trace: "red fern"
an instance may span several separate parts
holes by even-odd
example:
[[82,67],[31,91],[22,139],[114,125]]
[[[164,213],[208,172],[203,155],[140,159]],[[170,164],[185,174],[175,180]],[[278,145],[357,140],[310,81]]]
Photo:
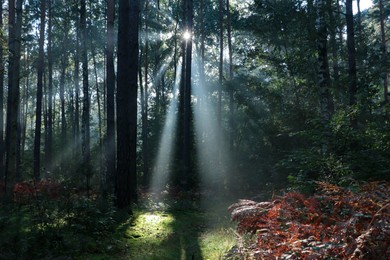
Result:
[[288,193],[283,196],[268,202],[258,202],[246,200],[241,200],[229,207],[232,216],[232,220],[238,223],[237,229],[239,233],[249,232],[256,235],[257,241],[252,253],[255,259],[274,259],[278,258],[301,259],[323,259],[327,258],[350,259],[390,259],[389,243],[390,239],[390,183],[373,182],[362,185],[359,191],[355,193],[350,190],[327,183],[318,182],[318,194],[308,198],[298,193]]

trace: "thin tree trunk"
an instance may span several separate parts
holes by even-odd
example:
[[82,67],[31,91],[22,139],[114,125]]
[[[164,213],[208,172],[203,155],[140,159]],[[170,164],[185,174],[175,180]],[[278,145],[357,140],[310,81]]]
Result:
[[218,123],[221,127],[222,119],[222,94],[223,74],[223,0],[219,0],[219,70],[218,99]]
[[143,181],[144,185],[147,186],[148,181],[149,177],[148,143],[148,80],[149,68],[149,64],[148,35],[148,14],[147,16],[148,8],[148,1],[146,1],[145,10],[145,48],[144,55],[145,59],[144,64],[144,86],[141,99],[142,111],[142,142],[143,148],[142,146],[143,160],[143,174],[144,172]]
[[47,135],[45,144],[46,146],[45,159],[46,157],[46,167],[48,172],[52,172],[53,150],[53,68],[52,45],[52,0],[48,0],[48,44],[47,48],[48,70],[48,103],[47,126]]
[[114,185],[114,178],[116,162],[115,163],[116,158],[115,131],[115,89],[116,83],[114,65],[114,32],[115,10],[115,0],[108,0],[107,3],[107,49],[106,65],[107,73],[107,89],[106,93],[107,95],[106,99],[107,105],[107,145],[106,149],[107,171],[107,178],[106,180],[110,187]]
[[[0,178],[1,182],[3,180],[5,176],[4,153],[5,152],[4,145],[4,74],[5,70],[4,65],[4,55],[3,44],[0,44]],[[2,41],[4,40],[3,29],[3,0],[0,0],[0,7],[1,5],[0,12],[0,40]]]
[[44,49],[45,27],[46,4],[46,0],[41,0],[40,11],[40,17],[39,48],[38,65],[37,88],[36,113],[35,135],[34,142],[34,163],[33,172],[35,180],[39,180],[41,176],[40,171],[40,167],[41,159],[40,155],[41,151],[40,149],[41,143],[41,136],[42,114],[42,109],[43,87],[44,60]]
[[[385,19],[383,9],[383,0],[379,0],[380,19],[381,37],[381,42],[382,58],[385,63],[383,64],[389,64],[385,61],[387,61],[387,46],[386,41],[385,26],[384,21]],[[384,102],[387,104],[389,102],[388,83],[388,67],[384,65],[384,69],[382,73],[383,82],[383,86]]]
[[75,70],[74,73],[75,95],[75,100],[74,123],[74,154],[76,161],[79,157],[80,153],[80,58],[79,60],[80,52],[80,46],[79,42],[80,36],[80,20],[78,16],[76,19],[76,48],[74,56],[74,66]]
[[[66,51],[62,52],[61,63],[61,70],[59,86],[59,91],[61,108],[61,138],[60,143],[62,148],[65,148],[67,143],[67,123],[66,119],[65,98],[65,79],[67,63],[67,58]],[[63,152],[62,154],[61,152],[60,159],[60,166],[61,170],[63,170],[65,157]],[[68,35],[65,29],[64,43],[62,47],[65,51],[67,48],[66,43],[68,39]]]
[[185,183],[186,188],[191,188],[191,173],[192,175],[191,166],[191,138],[190,134],[191,130],[191,119],[192,115],[191,106],[191,83],[192,61],[192,46],[193,24],[193,7],[192,0],[187,0],[185,10],[186,8],[186,30],[190,33],[191,37],[185,43],[185,76],[184,99],[184,120],[183,143],[183,152],[184,172],[185,176],[184,177]]
[[[355,38],[354,28],[354,24],[352,6],[352,0],[346,0],[346,13],[347,35],[348,62],[349,87],[349,105],[353,110],[357,104],[357,82],[356,59]],[[357,128],[357,116],[353,113],[350,120],[351,126],[355,131]]]
[[90,159],[90,124],[89,120],[90,116],[90,99],[89,92],[88,69],[87,39],[88,36],[86,24],[86,0],[81,0],[80,11],[80,19],[81,41],[82,70],[83,86],[83,101],[82,124],[82,165],[84,174],[86,179],[86,183],[87,195],[89,195],[90,185],[91,170]]
[[322,153],[327,153],[329,144],[329,137],[328,128],[331,115],[330,79],[329,70],[328,54],[327,41],[328,35],[326,13],[327,8],[326,4],[326,0],[320,0],[318,3],[319,12],[318,13],[318,39],[317,43],[318,59],[318,84],[320,91],[320,108],[322,120],[322,124],[325,128],[323,141],[322,148]]
[[229,119],[230,127],[229,146],[232,151],[234,144],[233,138],[235,130],[234,123],[234,91],[233,86],[231,81],[233,80],[233,58],[232,47],[231,26],[231,22],[230,5],[229,0],[226,0],[227,25],[227,31],[229,59],[229,79],[230,83],[229,90],[229,96],[230,100],[229,105],[230,115]]
[[20,129],[19,124],[20,95],[19,86],[20,62],[20,48],[21,26],[18,22],[22,20],[17,15],[17,13],[21,14],[22,0],[13,0],[9,0],[8,5],[9,9],[8,24],[9,22],[8,30],[9,28],[8,50],[10,54],[8,64],[8,88],[7,107],[6,130],[6,152],[5,185],[7,192],[12,188],[14,183],[19,177],[19,169],[18,158],[20,158],[19,138]]
[[98,79],[97,66],[95,47],[93,43],[91,38],[91,46],[92,56],[94,68],[95,83],[96,91],[96,97],[98,112],[98,122],[99,142],[99,155],[101,158],[99,161],[100,177],[102,174],[103,170],[103,145],[102,124],[102,117],[101,108],[100,91]]

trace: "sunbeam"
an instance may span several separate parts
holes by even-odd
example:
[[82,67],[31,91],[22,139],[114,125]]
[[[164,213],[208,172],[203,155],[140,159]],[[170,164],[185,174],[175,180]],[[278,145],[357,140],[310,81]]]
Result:
[[153,172],[150,190],[157,193],[166,187],[171,168],[172,158],[173,153],[174,139],[176,135],[177,115],[178,97],[177,99],[181,73],[181,64],[180,61],[177,65],[174,88],[172,94],[173,94],[170,103],[168,111],[160,139],[159,148],[156,160],[154,165]]
[[212,97],[207,95],[207,85],[204,79],[200,78],[198,57],[194,54],[193,71],[193,78],[198,80],[193,80],[194,106],[194,115],[195,137],[198,154],[198,165],[203,189],[212,189],[215,191],[219,190],[220,191],[225,188],[228,180],[228,171],[232,163],[230,154],[221,125],[217,120],[217,116],[213,102]]

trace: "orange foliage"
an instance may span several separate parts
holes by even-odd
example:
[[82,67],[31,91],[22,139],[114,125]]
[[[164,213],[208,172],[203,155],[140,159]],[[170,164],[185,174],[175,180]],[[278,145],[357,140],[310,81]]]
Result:
[[61,194],[63,187],[57,182],[50,179],[43,179],[39,181],[29,181],[19,182],[14,185],[13,192],[13,198],[16,203],[21,204],[26,204],[31,203],[32,200],[37,198],[42,197],[50,199],[58,199]]
[[381,182],[368,183],[361,186],[358,193],[329,183],[318,182],[318,194],[308,198],[298,193],[288,193],[269,202],[256,202],[249,200],[241,200],[229,207],[233,221],[238,223],[237,229],[239,233],[251,232],[256,235],[256,243],[253,247],[252,253],[253,259],[325,259],[329,258],[346,259],[390,259],[390,251],[389,247],[390,235],[390,184]]

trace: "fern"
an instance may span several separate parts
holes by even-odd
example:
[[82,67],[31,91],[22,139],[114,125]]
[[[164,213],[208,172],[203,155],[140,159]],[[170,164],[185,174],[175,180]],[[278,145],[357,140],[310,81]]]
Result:
[[340,259],[390,259],[390,253],[389,247],[390,235],[390,184],[385,182],[373,182],[360,185],[359,193],[329,183],[317,182],[318,190],[316,195],[308,197],[298,193],[288,193],[268,202],[257,202],[249,200],[241,200],[229,207],[233,221],[237,222],[237,230],[240,234],[251,233],[256,235],[256,244],[247,246],[252,248],[254,259],[273,259],[277,258],[306,259],[336,258]]

